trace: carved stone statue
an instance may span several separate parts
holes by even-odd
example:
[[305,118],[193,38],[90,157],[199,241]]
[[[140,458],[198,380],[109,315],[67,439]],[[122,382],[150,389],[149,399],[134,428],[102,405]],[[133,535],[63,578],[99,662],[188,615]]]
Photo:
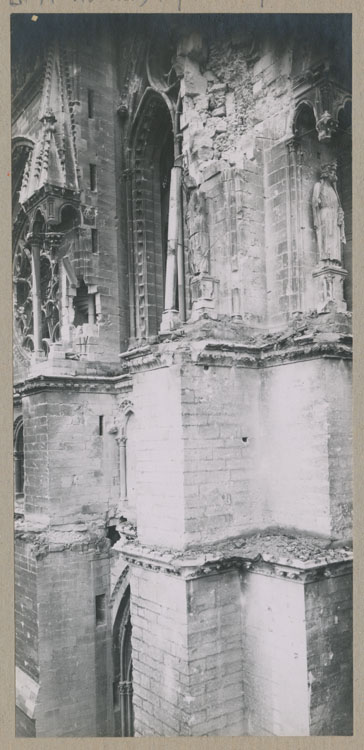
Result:
[[206,224],[207,216],[206,198],[197,190],[192,193],[189,202],[187,212],[187,219],[189,242],[189,270],[192,275],[202,274],[209,274],[209,264],[210,266],[208,235]]
[[336,161],[322,166],[320,180],[314,187],[312,203],[313,209],[314,226],[316,233],[319,252],[319,259],[323,261],[333,261],[340,264],[342,259],[341,245],[346,243],[344,224],[344,214],[336,186],[337,179],[336,168]]

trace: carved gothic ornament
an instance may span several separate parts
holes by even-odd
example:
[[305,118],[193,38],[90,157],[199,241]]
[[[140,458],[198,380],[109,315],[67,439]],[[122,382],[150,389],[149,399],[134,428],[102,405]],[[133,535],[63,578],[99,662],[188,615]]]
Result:
[[96,225],[97,209],[94,207],[89,205],[81,206],[82,222],[83,226],[95,227]]
[[68,196],[71,201],[79,196],[79,174],[77,158],[76,125],[74,103],[71,97],[71,82],[70,71],[65,48],[56,41],[50,45],[45,66],[40,105],[38,114],[39,130],[35,139],[34,147],[29,153],[25,167],[18,200],[28,213],[41,198],[46,206],[47,222],[58,223],[60,207]]
[[296,102],[293,129],[295,136],[298,132],[298,123],[300,112],[304,106],[311,108],[314,115],[318,140],[322,142],[329,142],[341,127],[341,114],[351,103],[351,93],[338,83],[329,65],[324,63],[312,69],[308,70],[302,75],[296,78],[293,83],[294,94]]
[[[27,235],[20,238],[16,246],[13,262],[14,300],[14,320],[17,337],[21,342],[22,347],[30,352],[34,350],[33,290],[32,285],[32,270],[31,251]],[[49,350],[50,344],[58,340],[60,336],[59,313],[59,269],[57,255],[57,239],[51,236],[48,241],[43,243],[40,252],[40,297],[41,319],[41,333],[42,349],[46,355]]]
[[32,278],[31,253],[27,245],[26,240],[29,226],[27,221],[23,226],[23,230],[16,244],[13,260],[13,288],[14,318],[15,336],[16,342],[29,352],[34,350],[33,339],[33,316],[32,293]]

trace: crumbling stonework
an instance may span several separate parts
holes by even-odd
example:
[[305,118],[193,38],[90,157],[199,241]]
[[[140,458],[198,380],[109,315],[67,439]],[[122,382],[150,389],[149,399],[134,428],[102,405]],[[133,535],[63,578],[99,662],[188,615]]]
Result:
[[[129,736],[350,735],[352,731],[351,536],[351,114],[348,18],[240,16],[166,18],[125,16],[41,17],[36,25],[18,14],[13,18],[14,416],[15,422],[17,735],[22,736]],[[331,164],[330,190],[323,196],[322,181]]]

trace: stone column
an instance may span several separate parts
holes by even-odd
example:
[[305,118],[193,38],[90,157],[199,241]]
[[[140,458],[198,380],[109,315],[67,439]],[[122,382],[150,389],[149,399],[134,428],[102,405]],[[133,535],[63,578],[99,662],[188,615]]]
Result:
[[179,321],[179,314],[175,307],[176,303],[177,279],[177,255],[179,232],[179,222],[181,167],[175,165],[171,171],[171,177],[169,207],[167,255],[165,289],[165,309],[163,313],[161,325],[161,331],[166,332],[174,328]]
[[120,501],[123,505],[127,497],[127,468],[126,463],[127,459],[126,452],[126,436],[117,437],[116,441],[119,449],[119,468],[120,490]]

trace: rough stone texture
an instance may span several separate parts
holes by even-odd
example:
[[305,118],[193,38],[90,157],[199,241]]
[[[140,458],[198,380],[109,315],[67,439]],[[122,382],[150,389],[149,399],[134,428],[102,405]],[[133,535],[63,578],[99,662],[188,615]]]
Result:
[[[108,555],[83,552],[80,544],[80,551],[55,551],[43,557],[38,557],[36,565],[37,585],[37,595],[32,598],[37,607],[37,626],[42,646],[39,650],[38,676],[40,686],[36,709],[36,736],[105,736],[111,732],[111,706],[109,672],[110,647],[108,623],[96,625],[95,610],[95,596],[103,593],[108,601],[109,581]],[[19,594],[17,600],[21,605],[27,600],[24,594]],[[17,733],[20,737],[24,729],[21,721]],[[24,670],[24,662],[20,660],[19,664]],[[19,660],[22,650],[17,649]]]
[[159,369],[136,375],[133,387],[133,399],[136,416],[135,437],[131,450],[136,449],[138,471],[136,479],[137,516],[138,533],[142,542],[162,544],[165,539],[173,546],[179,547],[183,546],[184,537],[183,452],[181,411],[180,406],[180,376],[178,366]]
[[242,710],[242,662],[238,580],[236,572],[188,582],[134,567],[132,576],[133,668],[135,727],[136,736],[151,734],[166,736],[238,735],[243,733]]
[[[113,425],[114,401],[108,394],[72,394],[60,390],[27,397],[23,402],[25,446],[25,481],[26,513],[30,516],[34,514],[42,518],[44,527],[51,520],[52,524],[63,525],[73,522],[90,523],[106,516],[118,502],[119,496],[117,465],[117,448],[114,436],[107,431]],[[99,434],[99,417],[103,417],[103,435]]]
[[351,735],[353,731],[352,704],[353,679],[352,662],[352,576],[349,574],[305,584],[305,601],[308,681],[309,685],[309,709],[310,735]]
[[[347,499],[351,484],[351,465],[348,456],[351,440],[350,399],[347,392],[347,380],[350,376],[346,364],[328,360],[320,360],[268,369],[262,375],[261,425],[262,435],[260,476],[265,486],[265,495],[271,524],[285,525],[316,533],[320,533],[335,537],[346,537],[349,528]],[[335,454],[334,421],[341,424],[340,450]],[[341,490],[338,494],[334,488],[335,480],[340,483]]]
[[189,720],[190,734],[197,736],[238,736],[245,733],[244,720],[242,708],[244,702],[242,678],[244,670],[244,655],[242,649],[242,629],[239,608],[240,601],[238,575],[236,571],[230,571],[223,574],[192,580],[187,583],[188,633],[188,646],[190,677],[189,686],[191,713]]
[[15,615],[16,665],[37,682],[39,678],[39,655],[38,651],[39,637],[39,631],[37,615],[37,585],[36,562],[32,548],[24,542],[19,542],[16,549],[15,562]]
[[[271,735],[305,736],[309,734],[309,719],[307,695],[307,678],[305,628],[304,592],[302,584],[249,573],[242,577],[242,629],[244,670],[243,674],[247,731],[250,736]],[[299,704],[301,711],[296,711]]]
[[152,571],[134,568],[132,572],[131,587],[133,594],[131,599],[133,664],[135,736],[153,735],[168,736],[189,734],[188,727],[189,706],[185,698],[188,694],[189,685],[187,639],[187,595],[185,581],[161,575]]

